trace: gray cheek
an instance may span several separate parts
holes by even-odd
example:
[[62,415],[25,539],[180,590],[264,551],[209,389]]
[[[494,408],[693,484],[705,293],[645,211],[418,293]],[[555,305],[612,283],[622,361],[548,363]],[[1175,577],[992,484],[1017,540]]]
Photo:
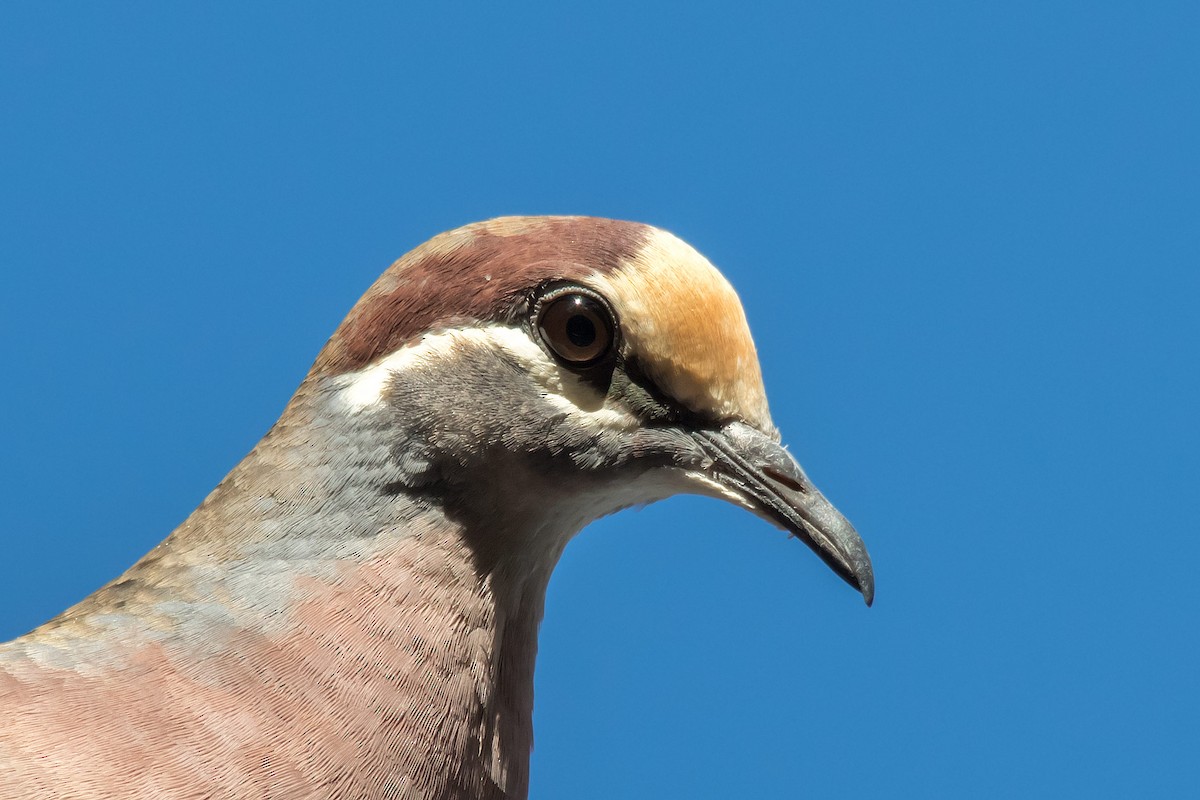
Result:
[[644,410],[649,427],[630,432],[591,427],[550,401],[517,362],[490,353],[473,355],[468,351],[450,363],[443,361],[434,369],[413,369],[395,374],[386,392],[388,436],[393,450],[393,457],[403,474],[397,478],[410,487],[485,481],[490,484],[504,477],[498,473],[506,467],[520,473],[523,480],[538,481],[541,475],[559,482],[565,480],[612,479],[616,470],[634,468],[629,474],[632,478],[642,471],[635,467],[675,466],[695,458],[689,440],[666,426],[670,414],[660,401],[618,369],[613,372],[609,396],[633,410]]
[[414,485],[479,479],[477,472],[505,461],[506,455],[534,462],[576,450],[587,450],[599,437],[599,432],[582,430],[570,423],[566,414],[548,401],[517,364],[490,354],[474,358],[466,354],[450,363],[440,362],[436,369],[411,369],[394,375],[386,391],[387,427],[395,461],[405,474],[399,477]]

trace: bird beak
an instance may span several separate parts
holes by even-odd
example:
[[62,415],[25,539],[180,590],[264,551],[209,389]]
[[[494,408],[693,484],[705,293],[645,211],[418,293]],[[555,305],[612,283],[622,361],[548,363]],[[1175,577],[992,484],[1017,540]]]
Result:
[[710,475],[721,487],[737,496],[749,510],[788,531],[804,542],[841,577],[861,593],[868,607],[873,602],[874,582],[872,566],[864,543],[854,528],[814,486],[788,451],[767,435],[743,423],[733,422],[718,430],[696,432],[696,440],[713,461]]

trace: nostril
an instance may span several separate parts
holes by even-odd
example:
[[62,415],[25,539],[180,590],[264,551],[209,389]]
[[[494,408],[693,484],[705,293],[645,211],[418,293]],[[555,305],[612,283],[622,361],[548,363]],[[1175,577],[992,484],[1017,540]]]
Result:
[[760,468],[763,475],[784,486],[794,491],[805,494],[808,494],[808,488],[802,483],[795,478],[786,474],[771,466],[764,466]]

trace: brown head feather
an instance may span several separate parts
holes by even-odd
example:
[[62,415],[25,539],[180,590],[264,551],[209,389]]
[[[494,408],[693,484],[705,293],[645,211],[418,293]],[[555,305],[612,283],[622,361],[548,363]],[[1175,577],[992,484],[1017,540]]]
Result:
[[695,250],[671,234],[644,224],[589,217],[508,217],[472,224],[438,235],[395,262],[360,299],[320,353],[309,377],[324,377],[356,371],[403,347],[424,333],[446,327],[505,319],[524,294],[545,280],[574,280],[607,296],[620,318],[627,347],[661,390],[691,410],[716,419],[742,419],[765,430],[771,426],[754,345],[737,295],[721,274]]
[[506,217],[469,225],[438,235],[393,263],[359,300],[315,360],[309,376],[328,376],[359,370],[427,331],[469,320],[491,320],[504,313],[520,294],[547,277],[581,280],[590,275],[612,271],[637,252],[652,228],[643,224],[590,217]]

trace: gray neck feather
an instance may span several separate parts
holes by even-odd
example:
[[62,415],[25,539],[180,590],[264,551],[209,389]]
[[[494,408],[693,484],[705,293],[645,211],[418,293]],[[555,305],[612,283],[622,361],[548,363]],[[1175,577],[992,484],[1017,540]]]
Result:
[[[140,647],[157,643],[186,661],[204,660],[207,680],[219,680],[221,659],[247,657],[234,651],[244,629],[285,644],[330,637],[297,628],[321,626],[320,618],[297,612],[305,601],[340,583],[358,565],[389,564],[357,602],[369,624],[339,632],[334,670],[352,674],[364,662],[398,660],[415,665],[411,674],[395,675],[386,667],[363,677],[362,693],[401,707],[378,706],[378,724],[402,730],[390,752],[376,755],[390,761],[387,796],[434,798],[524,797],[527,791],[536,636],[549,576],[566,542],[588,519],[553,516],[544,509],[562,509],[517,458],[484,481],[448,484],[438,476],[444,466],[405,437],[386,406],[347,416],[328,384],[304,384],[274,428],[176,531],[117,580],[13,646],[39,663],[120,663]],[[445,619],[463,629],[450,637],[426,626],[428,619]],[[357,720],[358,736],[371,738],[371,720]],[[427,709],[437,709],[439,724],[423,721]]]

